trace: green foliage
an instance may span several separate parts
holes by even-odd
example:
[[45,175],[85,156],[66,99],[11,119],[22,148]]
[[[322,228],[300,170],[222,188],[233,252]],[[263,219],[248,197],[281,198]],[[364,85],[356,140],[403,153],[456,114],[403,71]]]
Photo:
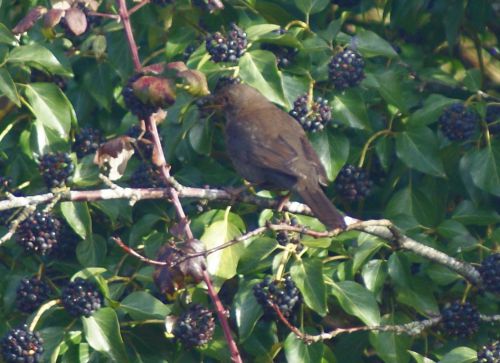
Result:
[[[150,1],[130,16],[132,29],[142,66],[183,61],[190,69],[202,72],[212,93],[220,76],[236,76],[288,113],[298,97],[310,92],[329,101],[334,119],[322,131],[308,134],[331,183],[324,191],[344,213],[359,220],[390,219],[404,234],[424,245],[477,267],[486,256],[499,251],[500,142],[498,113],[492,125],[486,118],[488,108],[499,104],[498,3],[482,0],[331,1],[327,0],[223,0],[224,9],[210,12],[193,0],[180,1]],[[289,274],[302,295],[302,304],[289,323],[311,336],[338,328],[404,324],[433,317],[449,302],[464,299],[473,303],[485,315],[499,314],[499,296],[472,285],[455,271],[409,251],[393,249],[390,242],[354,230],[335,237],[314,238],[303,233],[289,232],[287,243],[281,245],[276,232],[268,231],[208,255],[205,265],[231,321],[234,339],[245,362],[383,362],[387,363],[474,362],[477,350],[491,339],[498,339],[498,326],[481,323],[479,333],[469,339],[455,340],[445,337],[436,325],[414,337],[389,331],[351,332],[308,345],[278,319],[267,318],[252,289],[268,275],[278,280]],[[56,300],[66,282],[79,276],[94,281],[105,298],[105,305],[88,318],[73,318],[60,307],[47,309],[35,326],[44,340],[44,362],[125,362],[230,361],[227,345],[218,322],[213,342],[186,351],[172,335],[171,325],[192,301],[213,309],[205,284],[190,285],[173,295],[163,295],[153,281],[154,268],[128,255],[110,238],[117,236],[145,257],[154,259],[165,242],[182,242],[181,223],[170,200],[112,200],[96,197],[68,201],[68,190],[54,190],[63,199],[48,206],[65,224],[61,251],[42,257],[24,253],[13,238],[0,245],[0,335],[34,318],[15,310],[16,287],[21,278],[37,275],[51,285]],[[11,194],[32,196],[48,193],[37,167],[38,156],[48,152],[71,152],[76,135],[84,126],[99,129],[108,141],[122,138],[139,120],[126,109],[122,89],[134,74],[132,57],[115,0],[100,0],[95,12],[113,14],[95,23],[96,16],[87,13],[88,30],[76,37],[60,23],[50,28],[50,18],[29,19],[29,30],[17,35],[11,31],[34,6],[48,6],[45,0],[22,0],[0,2],[0,176],[12,178]],[[201,110],[196,90],[203,89],[199,72],[180,75],[178,68],[157,72],[177,83],[176,100],[158,127],[165,156],[177,181],[188,187],[225,189],[243,184],[225,154],[222,117],[216,112]],[[269,210],[250,203],[182,198],[181,202],[194,235],[210,250],[267,223],[294,219],[307,230],[321,231],[325,229],[315,218]],[[249,46],[236,63],[214,63],[205,48],[205,35],[229,29],[232,21],[246,32]],[[437,123],[445,107],[458,102],[468,104],[481,119],[471,140],[450,142]],[[360,53],[366,64],[362,84],[342,91],[335,90],[327,68],[333,56],[348,47]],[[346,163],[362,167],[375,184],[369,197],[351,204],[335,194],[335,178]],[[80,158],[71,153],[76,169],[68,188],[84,192],[110,188],[99,179],[93,154]],[[134,134],[134,152],[121,178],[113,182],[124,188],[133,184],[133,172],[143,163],[150,163],[150,136],[144,135],[145,147]],[[295,53],[288,66],[279,66],[279,47],[287,47]],[[0,211],[1,237],[8,231],[3,215],[18,210]],[[277,197],[276,191],[258,191],[256,195]],[[130,9],[138,2],[127,1]]]

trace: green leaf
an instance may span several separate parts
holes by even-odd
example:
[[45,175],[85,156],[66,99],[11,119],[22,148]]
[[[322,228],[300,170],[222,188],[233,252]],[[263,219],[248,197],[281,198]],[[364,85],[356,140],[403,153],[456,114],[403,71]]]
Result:
[[359,247],[354,250],[354,254],[353,258],[352,269],[353,274],[357,272],[360,267],[374,254],[381,248],[383,247],[384,243],[383,241],[376,237],[365,233],[360,233],[358,237],[358,245]]
[[500,196],[500,143],[496,140],[492,140],[492,142],[485,148],[478,150],[473,150],[466,154],[461,162],[469,165],[469,172],[474,183],[480,189],[497,196]]
[[446,97],[439,94],[432,94],[425,100],[423,106],[419,109],[410,115],[407,121],[407,124],[413,127],[418,126],[425,126],[432,123],[436,122],[442,113],[444,108],[458,101]]
[[366,57],[384,56],[390,58],[399,56],[397,53],[391,45],[391,44],[372,31],[362,30],[356,35],[355,40],[356,45],[358,50]]
[[368,73],[366,79],[365,84],[369,85],[376,89],[388,104],[392,105],[398,108],[402,113],[407,114],[409,109],[413,104],[414,98],[412,94],[412,88],[408,87],[405,87],[404,80],[405,75],[399,72],[389,69],[389,70],[376,74],[372,74]]
[[12,50],[8,58],[8,62],[31,66],[37,66],[42,68],[53,74],[60,74],[66,76],[73,76],[72,72],[64,67],[61,63],[50,50],[38,44],[30,44],[17,47]]
[[258,280],[246,281],[241,278],[238,291],[234,298],[233,307],[235,319],[238,329],[239,337],[242,341],[247,339],[250,336],[263,312],[262,306],[257,302],[253,292],[253,286],[260,281]]
[[58,133],[61,138],[68,139],[72,122],[76,120],[75,113],[71,104],[62,91],[55,85],[51,83],[33,83],[26,86],[25,94],[32,109],[35,116],[42,122],[44,126]]
[[376,294],[381,290],[386,280],[388,274],[387,269],[387,263],[383,260],[374,259],[369,261],[363,266],[361,274],[364,283],[367,289]]
[[304,302],[319,315],[325,316],[327,312],[326,297],[326,291],[323,276],[323,265],[321,260],[311,258],[297,261],[293,264],[290,270],[291,275],[297,287],[303,295]]
[[19,107],[21,106],[19,95],[16,86],[9,73],[5,68],[0,68],[0,94],[2,94],[9,98],[13,102]]
[[119,321],[115,312],[112,308],[105,307],[98,310],[90,317],[87,318],[83,317],[82,320],[86,339],[90,346],[97,351],[104,354],[109,357],[112,361],[117,362],[125,363],[129,362],[125,347],[120,331]]
[[[209,254],[207,258],[207,265],[210,275],[218,278],[223,281],[232,277],[236,274],[236,270],[238,262],[244,250],[243,246],[240,242],[228,247],[214,253]],[[217,247],[226,242],[227,242],[240,235],[241,231],[233,224],[228,221],[228,212],[223,220],[217,221],[208,226],[200,239],[204,243],[207,250],[213,248]]]
[[329,24],[326,30],[322,31],[319,31],[318,34],[319,35],[328,42],[333,42],[340,30],[343,24],[345,19],[344,18],[340,18],[338,19],[332,20]]
[[33,123],[31,128],[30,139],[30,151],[40,154],[43,154],[49,151],[52,151],[52,148],[57,149],[57,146],[64,145],[66,141],[59,133],[52,129],[47,127],[40,119],[36,119]]
[[311,135],[310,140],[322,163],[325,168],[327,176],[330,181],[333,181],[342,167],[346,163],[349,153],[349,141],[345,136],[336,134],[334,135],[326,130],[323,132],[318,132]]
[[267,98],[271,101],[281,106],[288,107],[288,103],[283,93],[281,76],[277,69],[275,57],[272,52],[260,50],[256,50],[245,53],[240,59],[239,64],[240,71],[239,75],[244,82],[257,89]]
[[[372,332],[370,335],[370,342],[374,347],[378,355],[382,358],[385,363],[406,363],[410,361],[410,356],[408,350],[411,346],[412,340],[410,336],[406,335],[397,334],[394,332],[380,332],[376,333]],[[408,322],[408,319],[395,319],[394,316],[383,317],[383,325],[392,325],[405,322]]]
[[[0,23],[0,43],[10,45],[17,45],[18,43],[17,39],[16,39],[12,33],[4,24]],[[0,5],[1,7],[1,3],[0,1]]]
[[463,200],[455,209],[452,218],[466,225],[470,225],[477,224],[475,225],[485,226],[491,224],[500,223],[500,214],[494,209],[479,206],[475,204],[468,200]]
[[120,303],[120,308],[122,309],[130,315],[132,319],[136,320],[157,319],[164,319],[170,312],[170,307],[164,304],[159,300],[148,293],[144,291],[136,291],[125,297]]
[[408,351],[409,353],[414,359],[416,363],[434,363],[436,362],[416,352],[412,351]]
[[111,104],[113,100],[113,90],[115,86],[114,78],[117,76],[113,68],[107,63],[99,63],[86,71],[83,77],[83,83],[85,88],[99,105],[108,111],[111,111]]
[[314,343],[309,345],[304,343],[304,341],[300,340],[294,333],[290,333],[286,339],[284,343],[284,349],[287,363],[315,363],[320,362],[323,355],[323,343]]
[[261,237],[253,240],[250,244],[246,245],[238,264],[238,273],[246,273],[251,272],[258,268],[259,268],[259,263],[267,257],[274,251],[277,249],[278,243],[275,238],[265,237]]
[[280,26],[275,24],[257,24],[259,25],[254,25],[249,27],[245,29],[245,31],[249,40],[254,41],[258,39],[264,35],[276,30],[280,29]]
[[295,4],[298,8],[300,10],[306,15],[308,15],[316,13],[321,11],[331,2],[328,0],[295,0]]
[[92,233],[92,223],[88,206],[86,202],[61,202],[61,211],[64,217],[73,230],[83,239],[87,239]]
[[341,95],[336,95],[333,104],[333,109],[335,117],[347,126],[368,131],[372,131],[372,127],[369,121],[366,103],[359,91],[359,90],[354,89],[352,90],[347,90]]
[[78,260],[81,265],[85,267],[89,267],[100,266],[103,262],[106,255],[107,246],[106,242],[103,237],[94,234],[94,235],[82,241],[77,245],[76,254]]
[[409,167],[428,174],[439,177],[444,177],[445,175],[442,161],[439,155],[439,150],[437,137],[428,127],[421,127],[408,130],[397,134],[396,137],[396,152],[398,157]]
[[367,325],[378,325],[380,321],[380,314],[378,306],[373,294],[363,286],[353,281],[340,281],[342,282],[333,283],[332,288],[332,292],[335,296],[340,304],[343,310],[349,314],[357,317]]
[[469,347],[457,347],[445,355],[438,363],[470,363],[477,362],[477,352]]
[[100,182],[99,176],[99,167],[93,163],[94,155],[88,155],[83,158],[79,160],[76,166],[72,181],[73,184],[80,187],[86,187],[90,186],[95,185]]

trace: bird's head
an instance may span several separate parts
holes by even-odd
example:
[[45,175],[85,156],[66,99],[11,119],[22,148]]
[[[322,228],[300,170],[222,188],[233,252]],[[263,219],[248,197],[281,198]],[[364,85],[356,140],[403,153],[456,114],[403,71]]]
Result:
[[224,112],[236,112],[248,106],[254,105],[254,106],[260,102],[267,101],[255,88],[244,84],[231,84],[233,85],[228,85],[219,90],[215,95],[214,99],[216,104],[220,105]]

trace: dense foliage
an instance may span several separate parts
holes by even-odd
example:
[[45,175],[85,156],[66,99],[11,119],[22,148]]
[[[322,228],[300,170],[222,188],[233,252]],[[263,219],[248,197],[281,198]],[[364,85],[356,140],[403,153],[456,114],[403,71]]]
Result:
[[[0,242],[0,347],[4,362],[125,362],[230,361],[230,351],[215,311],[222,312],[207,292],[201,257],[186,259],[191,254],[215,247],[269,223],[290,227],[289,231],[266,230],[207,256],[207,271],[227,313],[236,345],[244,362],[476,362],[499,362],[500,242],[500,54],[498,48],[500,2],[484,0],[370,0],[348,1],[312,0],[160,0],[129,2],[130,24],[117,1],[63,1],[19,0],[0,3],[0,204],[50,192],[56,197],[21,208],[0,208],[0,237],[14,231]],[[423,248],[431,247],[467,264],[481,281],[471,281],[465,273],[369,233],[354,231],[316,238],[306,232],[325,230],[314,217],[262,208],[256,203],[198,197],[180,198],[195,239],[187,241],[185,224],[170,192],[155,199],[88,197],[76,200],[68,191],[130,188],[166,188],[173,183],[157,160],[154,130],[140,119],[155,119],[171,175],[181,184],[199,191],[240,187],[242,183],[224,150],[223,117],[210,106],[205,78],[211,92],[238,81],[254,87],[302,124],[323,164],[331,184],[324,191],[345,214],[358,220],[387,219]],[[367,326],[366,331],[349,331],[308,344],[299,338],[297,330],[316,336],[324,331]],[[422,331],[376,331],[375,325],[395,325],[437,319]],[[130,255],[112,237],[118,237],[139,254],[175,265],[154,267]],[[279,199],[280,192],[257,189],[245,193]],[[145,69],[138,70],[129,48],[134,46]],[[495,325],[483,317],[496,317]]]

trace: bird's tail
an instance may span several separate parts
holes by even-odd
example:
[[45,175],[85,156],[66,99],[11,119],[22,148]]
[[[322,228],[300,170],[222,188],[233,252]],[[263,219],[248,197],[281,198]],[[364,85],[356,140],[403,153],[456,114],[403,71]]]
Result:
[[319,185],[313,186],[306,185],[304,186],[300,186],[295,190],[302,198],[305,203],[310,207],[314,215],[326,226],[330,229],[338,229],[336,228],[345,229],[346,226],[344,218],[328,198]]

